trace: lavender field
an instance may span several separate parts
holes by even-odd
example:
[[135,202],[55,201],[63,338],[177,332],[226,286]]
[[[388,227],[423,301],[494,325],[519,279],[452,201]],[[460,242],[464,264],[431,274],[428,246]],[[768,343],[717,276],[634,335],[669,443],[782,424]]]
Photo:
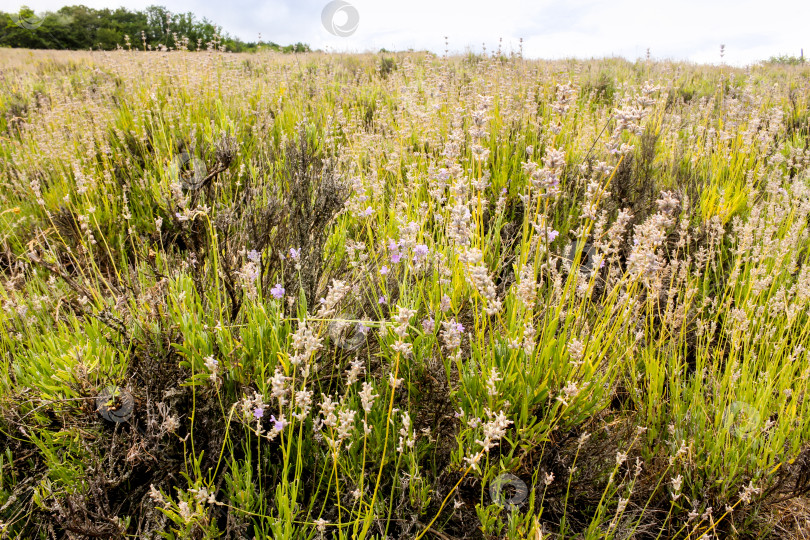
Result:
[[646,60],[526,60],[519,51],[448,56],[422,52],[366,54],[100,51],[82,52],[0,49],[0,521],[1,538],[521,539],[806,538],[810,532],[810,125],[810,67],[763,63],[744,68]]

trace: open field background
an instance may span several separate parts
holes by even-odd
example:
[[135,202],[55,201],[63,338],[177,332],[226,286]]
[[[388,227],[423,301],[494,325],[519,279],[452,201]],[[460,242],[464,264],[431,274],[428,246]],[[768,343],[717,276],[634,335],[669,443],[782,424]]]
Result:
[[447,58],[421,53],[373,55],[0,51],[0,528],[3,538],[723,538],[806,537],[810,528],[810,315],[810,242],[810,66],[757,66],[746,69],[618,60],[540,62],[496,53]]

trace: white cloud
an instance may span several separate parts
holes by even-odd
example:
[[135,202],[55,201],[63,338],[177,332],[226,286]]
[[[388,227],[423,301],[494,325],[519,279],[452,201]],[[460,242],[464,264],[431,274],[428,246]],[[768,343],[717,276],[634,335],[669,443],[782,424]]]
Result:
[[[163,0],[163,4],[173,12],[192,12],[222,25],[226,31],[244,40],[255,41],[260,31],[264,39],[284,44],[300,41],[315,47],[341,51],[358,51],[386,49],[428,49],[441,54],[444,50],[444,36],[448,36],[452,52],[481,51],[483,42],[491,51],[502,37],[505,50],[517,49],[519,38],[523,37],[525,56],[542,58],[623,56],[632,59],[644,56],[649,47],[654,58],[669,58],[716,63],[720,61],[720,43],[726,44],[725,62],[739,65],[750,63],[778,54],[798,54],[801,47],[810,48],[806,25],[810,18],[810,2],[794,0],[682,0],[678,2],[655,0],[615,0],[609,3],[595,0],[540,1],[422,0],[350,0],[361,16],[356,33],[346,39],[330,35],[321,24],[321,12],[327,0],[280,1],[276,0]],[[6,10],[13,10],[26,3],[37,11],[54,10],[65,4],[56,0],[33,2],[13,0]],[[93,7],[119,7],[120,0],[81,0],[83,4]],[[127,8],[142,8],[161,0],[127,0]]]

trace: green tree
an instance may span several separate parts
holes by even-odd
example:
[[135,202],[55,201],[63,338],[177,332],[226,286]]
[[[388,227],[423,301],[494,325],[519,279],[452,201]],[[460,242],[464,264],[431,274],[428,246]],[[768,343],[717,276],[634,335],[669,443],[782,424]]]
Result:
[[[173,14],[164,6],[152,5],[141,11],[130,11],[124,8],[110,9],[95,9],[80,5],[62,7],[58,11],[36,14],[31,8],[23,6],[18,13],[5,13],[0,10],[0,46],[42,49],[98,49],[111,50],[117,47],[125,47],[127,35],[133,48],[157,48],[163,46],[177,49],[187,42],[189,50],[205,49],[215,36],[219,36],[219,43],[234,52],[258,50],[258,44],[251,42],[245,43],[222,32],[220,27],[205,18],[199,21],[193,13]],[[271,43],[269,48],[286,52],[306,52],[311,49],[301,42],[283,47]]]

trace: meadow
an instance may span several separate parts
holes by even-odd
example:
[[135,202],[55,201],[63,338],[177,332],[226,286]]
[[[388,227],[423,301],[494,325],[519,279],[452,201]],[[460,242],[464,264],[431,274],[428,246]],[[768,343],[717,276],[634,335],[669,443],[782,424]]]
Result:
[[451,56],[418,52],[351,55],[155,51],[65,52],[0,49],[0,538],[532,539],[805,538],[810,530],[810,237],[810,66],[762,65],[739,68],[646,60],[538,61],[500,50]]

